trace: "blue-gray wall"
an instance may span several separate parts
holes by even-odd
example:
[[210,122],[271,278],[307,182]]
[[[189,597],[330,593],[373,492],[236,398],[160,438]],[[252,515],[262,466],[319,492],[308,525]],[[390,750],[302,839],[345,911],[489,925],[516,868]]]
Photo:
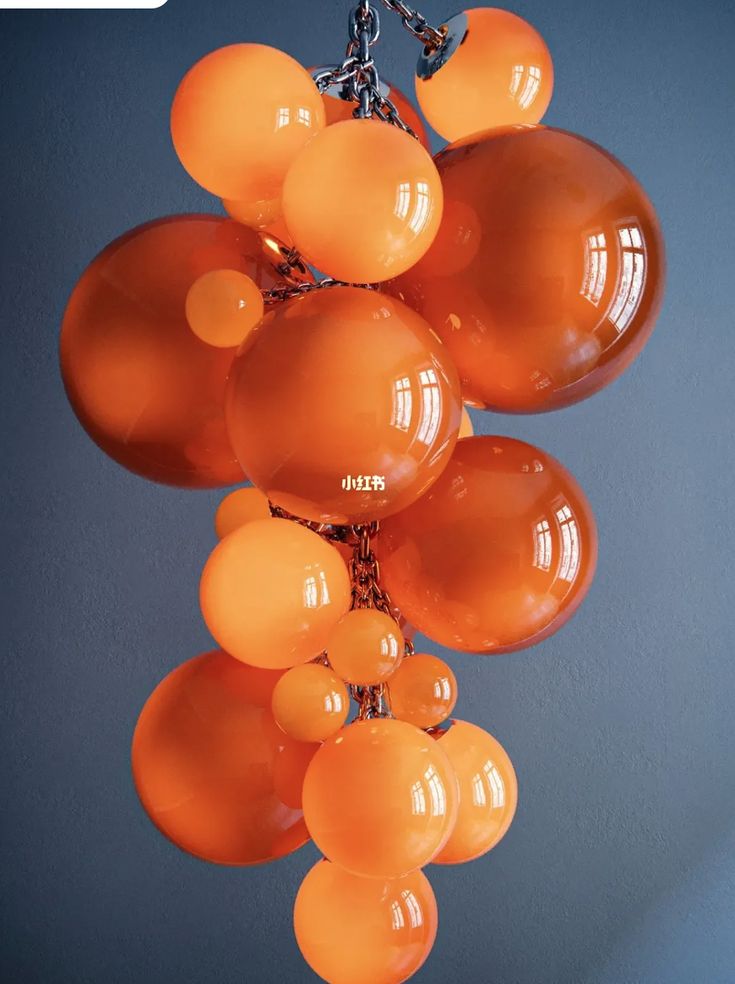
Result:
[[[731,984],[735,979],[735,763],[732,738],[735,695],[732,598],[733,376],[735,6],[728,0],[531,0],[514,7],[542,30],[556,60],[557,84],[548,122],[579,131],[615,152],[642,179],[659,211],[668,241],[670,272],[666,304],[652,341],[634,368],[600,396],[567,410],[536,418],[474,417],[479,430],[520,436],[555,454],[578,476],[596,511],[602,540],[599,574],[581,613],[559,635],[526,654],[492,658],[451,656],[462,689],[458,713],[493,731],[509,749],[521,781],[520,813],[501,848],[473,865],[431,870],[442,914],[435,955],[416,979],[427,984]],[[82,433],[65,401],[57,369],[56,334],[68,292],[85,264],[108,240],[149,217],[213,207],[178,166],[167,133],[168,104],[181,74],[204,52],[238,39],[281,45],[306,65],[333,60],[343,52],[346,2],[339,0],[171,0],[157,12],[0,13],[0,171],[3,204],[0,231],[0,397],[2,401],[2,661],[1,665],[2,931],[1,978],[23,984],[310,982],[291,935],[291,899],[315,852],[308,849],[273,866],[247,870],[212,868],[179,853],[155,832],[138,806],[128,771],[129,740],[139,707],[166,670],[209,646],[197,608],[197,576],[213,541],[211,521],[218,493],[186,493],[146,484],[107,460]],[[416,46],[386,12],[379,56],[386,76],[408,89]],[[438,0],[426,0],[424,10],[434,22],[453,12]]]

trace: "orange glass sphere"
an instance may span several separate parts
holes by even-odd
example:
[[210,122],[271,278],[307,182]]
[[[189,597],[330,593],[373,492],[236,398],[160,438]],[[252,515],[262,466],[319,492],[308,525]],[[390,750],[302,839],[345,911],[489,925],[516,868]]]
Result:
[[325,116],[321,97],[312,79],[303,67],[282,51],[260,44],[234,44],[211,52],[193,66],[178,87],[171,110],[171,130],[174,146],[183,166],[194,180],[218,197],[239,202],[257,202],[278,197],[288,168],[307,142],[324,126]]
[[132,767],[136,788],[144,808],[158,829],[178,847],[207,861],[233,865],[248,865],[269,861],[293,851],[309,840],[299,804],[294,797],[288,806],[275,789],[274,771],[281,757],[298,745],[277,729],[270,713],[270,696],[279,674],[245,666],[219,650],[191,659],[170,673],[155,689],[140,714],[132,743]]
[[473,8],[451,18],[445,23],[446,41],[438,51],[421,56],[417,70],[416,93],[422,111],[433,128],[446,139],[451,141],[491,128],[514,124],[538,123],[548,108],[553,88],[553,64],[547,47],[542,37],[529,23],[509,11],[496,8]]
[[232,367],[227,403],[228,432],[235,452],[252,481],[278,505],[299,516],[322,522],[343,524],[377,518],[404,508],[425,492],[440,473],[450,455],[460,425],[461,401],[455,370],[445,350],[420,317],[395,299],[361,288],[332,287],[277,305],[248,337]]
[[387,614],[375,609],[356,609],[347,613],[335,627],[328,640],[327,653],[331,666],[342,679],[359,686],[375,685],[388,679],[398,668],[404,655],[405,643],[398,623]]
[[280,678],[273,692],[272,709],[275,720],[284,732],[294,739],[304,742],[317,742],[322,741],[339,731],[348,716],[350,699],[345,685],[332,670],[321,664],[309,663],[291,668]]
[[513,766],[504,748],[492,735],[473,724],[455,719],[447,730],[438,732],[436,736],[456,772],[459,785],[459,805],[456,823],[446,844],[434,859],[434,863],[455,864],[474,860],[496,846],[508,830],[515,814],[517,803],[517,780]]
[[[423,123],[417,111],[410,101],[400,90],[382,77],[380,81],[381,95],[392,102],[396,108],[400,117],[416,135],[420,143],[430,152],[431,146]],[[356,102],[342,97],[343,86],[339,84],[332,84],[322,95],[325,111],[327,126],[354,118],[353,114],[357,106]],[[381,122],[376,115],[372,120]],[[319,70],[309,69],[312,74]]]
[[269,519],[271,515],[268,500],[258,489],[249,487],[237,489],[226,496],[219,505],[215,515],[215,531],[219,540],[245,524],[254,520]]
[[191,285],[209,271],[227,268],[245,274],[266,290],[282,279],[276,268],[282,259],[277,246],[231,220],[209,215],[181,215],[157,220],[133,229],[106,247],[85,271],[70,297],[63,322],[60,347],[61,368],[67,395],[78,418],[93,440],[112,458],[135,473],[152,480],[191,488],[230,485],[243,480],[243,473],[231,449],[225,429],[223,409],[225,386],[235,349],[219,349],[203,342],[190,330],[184,309]]
[[423,729],[434,727],[448,718],[455,706],[457,699],[457,681],[450,667],[441,659],[431,654],[417,653],[406,658],[388,682],[390,708],[395,717]]
[[467,409],[463,406],[459,434],[459,438],[469,437],[474,436],[474,429],[472,421]]
[[457,788],[456,779],[439,742],[407,723],[391,719],[374,719],[355,722],[324,743],[311,760],[303,785],[303,804],[305,820],[310,834],[324,855],[353,874],[371,877],[395,878],[426,865],[444,846],[455,820]]
[[204,274],[193,283],[188,292],[185,307],[187,320],[193,332],[207,344],[222,348],[231,348],[240,344],[248,333],[261,321],[264,313],[264,302],[260,289],[250,277],[236,270],[214,270]]
[[222,203],[225,210],[230,217],[246,226],[262,230],[267,229],[280,219],[281,213],[281,201],[280,195],[275,198],[257,201],[240,202],[227,199],[223,199]]
[[653,328],[662,297],[664,277],[664,247],[655,213],[643,190],[626,168],[601,148],[573,134],[541,127],[515,129],[483,134],[445,150],[436,158],[448,199],[462,203],[477,214],[476,248],[466,253],[464,266],[443,277],[437,272],[448,245],[460,235],[447,226],[437,235],[438,256],[428,253],[422,263],[387,288],[421,313],[445,342],[459,370],[465,399],[474,405],[511,413],[540,412],[566,406],[592,395],[621,374],[642,349]]
[[285,519],[267,519],[249,522],[222,539],[208,559],[201,578],[200,601],[205,622],[216,641],[231,655],[248,664],[266,668],[285,668],[312,660],[322,652],[335,625],[349,608],[351,597],[350,581],[345,563],[333,547],[311,530]]
[[508,438],[484,436],[460,440],[447,467],[429,492],[414,505],[382,523],[377,548],[384,585],[394,603],[417,630],[444,646],[479,653],[508,652],[532,646],[560,628],[577,609],[592,582],[597,556],[597,532],[590,506],[575,479],[554,458],[534,446]]
[[435,897],[427,877],[419,870],[394,880],[363,878],[354,875],[323,859],[308,872],[297,894],[294,910],[294,927],[298,944],[304,958],[317,975],[331,984],[400,984],[413,975],[423,964],[431,951],[437,933],[438,917]]
[[[440,225],[443,199],[441,182],[432,158],[417,140],[394,126],[379,126],[369,119],[353,119],[328,126],[317,135],[294,161],[284,181],[282,205],[284,219],[295,246],[316,268],[340,280],[356,283],[374,283],[399,275],[415,264],[428,249]],[[355,182],[355,161],[369,162],[369,180]]]

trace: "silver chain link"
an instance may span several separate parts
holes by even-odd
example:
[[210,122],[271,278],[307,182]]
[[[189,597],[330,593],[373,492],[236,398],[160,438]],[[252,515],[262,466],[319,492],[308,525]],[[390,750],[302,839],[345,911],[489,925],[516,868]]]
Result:
[[444,33],[440,30],[429,25],[426,19],[421,13],[399,0],[382,0],[383,5],[400,16],[404,27],[413,37],[420,41],[428,49],[438,48],[444,42]]

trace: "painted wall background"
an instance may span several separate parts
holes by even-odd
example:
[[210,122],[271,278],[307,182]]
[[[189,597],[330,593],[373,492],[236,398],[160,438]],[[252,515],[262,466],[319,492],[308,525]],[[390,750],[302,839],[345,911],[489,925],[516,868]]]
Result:
[[[733,411],[733,157],[735,7],[727,0],[519,0],[513,7],[542,30],[556,62],[557,86],[547,122],[581,132],[614,152],[639,176],[660,212],[669,247],[669,287],[659,326],[642,358],[625,377],[587,403],[537,419],[474,415],[479,430],[520,436],[552,452],[576,474],[592,501],[601,531],[601,564],[589,598],[569,627],[531,652],[498,658],[450,657],[462,687],[458,713],[493,731],[509,749],[521,781],[521,810],[503,845],[475,865],[430,871],[441,909],[439,943],[417,981],[483,984],[731,984],[735,977],[735,796],[732,559]],[[348,0],[170,0],[156,12],[0,12],[0,171],[3,203],[0,266],[2,445],[2,661],[1,665],[2,917],[1,977],[22,984],[306,982],[314,978],[301,962],[291,932],[291,899],[315,852],[306,850],[273,866],[247,870],[212,868],[179,853],[156,833],[138,806],[129,774],[129,742],[138,710],[167,670],[210,645],[197,609],[197,576],[213,541],[211,519],[219,494],[180,492],[147,484],[107,460],[82,433],[65,401],[57,366],[57,331],[68,293],[88,260],[115,235],[153,216],[216,207],[179,168],[166,131],[169,102],[182,73],[207,50],[238,39],[280,45],[308,66],[337,59],[343,51]],[[379,56],[384,75],[409,91],[416,46],[386,12]],[[453,12],[435,0],[421,4],[431,22]]]

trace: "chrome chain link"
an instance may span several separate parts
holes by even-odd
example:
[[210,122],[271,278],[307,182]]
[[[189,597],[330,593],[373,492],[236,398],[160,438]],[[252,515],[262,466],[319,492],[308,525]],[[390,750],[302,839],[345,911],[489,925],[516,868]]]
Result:
[[428,49],[438,48],[444,42],[444,33],[440,30],[429,25],[425,17],[418,11],[413,9],[400,0],[382,0],[383,6],[400,15],[403,26],[412,36],[418,40]]
[[266,306],[272,305],[325,288],[338,287],[358,287],[362,289],[377,290],[377,286],[369,284],[352,284],[328,277],[312,282],[305,282],[290,284],[277,285],[267,290],[262,291],[263,300]]

